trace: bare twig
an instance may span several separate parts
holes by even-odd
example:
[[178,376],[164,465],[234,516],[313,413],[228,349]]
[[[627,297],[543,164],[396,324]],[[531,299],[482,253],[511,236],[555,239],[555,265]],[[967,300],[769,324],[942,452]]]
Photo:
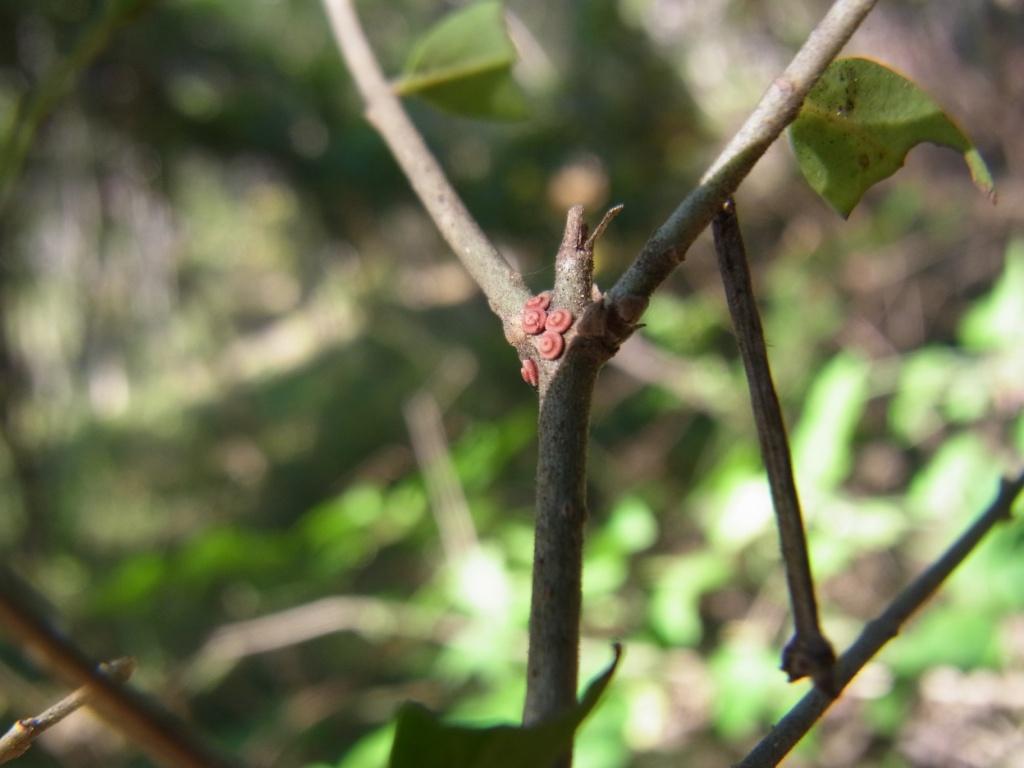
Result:
[[449,452],[440,409],[436,400],[429,392],[422,390],[405,402],[404,413],[414,453],[423,475],[433,513],[439,529],[442,546],[449,561],[457,562],[474,549],[477,543],[472,517]]
[[219,768],[235,765],[232,761],[220,755],[203,742],[198,735],[156,704],[107,676],[75,646],[41,619],[25,595],[29,590],[5,569],[0,569],[0,624],[47,663],[65,682],[88,687],[88,705],[100,714],[112,727],[121,732],[158,763],[176,768]]
[[326,635],[341,632],[353,632],[370,639],[399,637],[445,643],[468,622],[465,616],[443,613],[408,602],[392,601],[357,595],[333,595],[255,618],[222,625],[215,630],[200,648],[189,664],[184,677],[186,686],[192,690],[202,689],[226,675],[237,663],[248,657],[295,646]]
[[524,333],[519,322],[521,309],[529,294],[521,275],[506,262],[469,213],[400,103],[383,74],[354,11],[352,0],[324,0],[336,41],[366,105],[366,117],[382,136],[442,235],[486,296],[492,309],[502,320],[506,338],[517,347]]
[[810,675],[822,692],[833,692],[831,679],[835,657],[832,647],[821,631],[797,488],[794,479],[787,433],[771,374],[762,326],[754,293],[744,245],[734,202],[729,198],[713,221],[714,242],[725,292],[747,378],[751,402],[761,450],[768,476],[777,522],[796,632],[783,652],[782,666],[791,681]]
[[[81,687],[35,717],[19,719],[0,739],[0,764],[8,762],[24,754],[41,734],[67,717],[88,702],[90,691],[88,687]],[[123,657],[99,665],[101,672],[120,682],[127,681],[135,669],[135,660],[129,657]]]
[[624,204],[617,204],[607,211],[604,215],[601,220],[587,239],[585,245],[592,252],[596,244],[612,221],[624,210]]
[[[836,693],[840,692],[866,663],[891,639],[896,636],[905,622],[938,588],[956,567],[968,556],[987,533],[999,522],[1009,518],[1014,501],[1024,488],[1024,471],[1015,479],[1002,481],[996,498],[986,510],[938,559],[901,592],[877,618],[867,624],[857,639],[837,661],[834,678]],[[735,768],[766,768],[777,765],[804,736],[829,707],[834,699],[815,688],[802,698],[775,726],[772,730]]]
[[699,184],[682,202],[649,239],[634,262],[609,292],[607,302],[613,308],[625,302],[629,305],[647,299],[678,265],[688,249],[759,159],[796,115],[807,94],[822,73],[864,19],[878,0],[837,0],[801,48],[783,74],[774,80],[751,115],[702,178]]

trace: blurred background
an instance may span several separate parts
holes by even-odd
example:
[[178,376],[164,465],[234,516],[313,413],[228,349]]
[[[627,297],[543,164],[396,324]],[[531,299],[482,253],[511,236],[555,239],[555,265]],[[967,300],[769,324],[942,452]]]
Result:
[[[152,4],[117,31],[37,133],[0,221],[0,552],[39,591],[38,604],[94,657],[137,656],[135,682],[252,766],[380,767],[386,760],[392,712],[410,698],[469,722],[517,721],[523,698],[532,537],[535,399],[487,306],[425,217],[361,109],[315,0],[169,0]],[[958,154],[931,146],[914,149],[903,172],[878,186],[844,222],[802,182],[786,140],[771,149],[737,195],[779,391],[790,424],[825,629],[839,649],[994,496],[997,479],[1024,451],[1024,2],[882,2],[846,50],[879,58],[915,79],[961,123],[992,167],[1001,201],[994,207],[974,189]],[[786,683],[777,660],[791,629],[769,498],[708,235],[653,300],[643,329],[601,374],[594,411],[581,678],[600,672],[620,638],[627,654],[605,700],[582,730],[576,761],[587,768],[729,765],[809,686]],[[476,217],[537,291],[549,287],[566,206],[581,201],[593,222],[614,202],[627,206],[598,247],[597,283],[608,288],[716,154],[828,6],[818,0],[598,0],[567,3],[509,0],[510,30],[523,58],[517,72],[534,111],[527,122],[467,122],[410,101],[411,112]],[[901,636],[857,680],[788,766],[1024,766],[1024,526],[1000,527]],[[0,6],[0,126],[72,49],[102,10],[91,0],[5,0]],[[81,713],[53,730],[20,761],[25,766],[142,766],[148,763],[91,716]],[[359,7],[387,72],[397,73],[417,35],[456,3],[396,0]],[[39,711],[65,692],[20,649],[0,637],[0,726]]]

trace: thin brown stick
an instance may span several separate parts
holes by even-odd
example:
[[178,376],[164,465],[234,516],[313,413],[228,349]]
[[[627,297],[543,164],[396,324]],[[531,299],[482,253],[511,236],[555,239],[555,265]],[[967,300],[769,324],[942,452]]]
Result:
[[366,117],[383,138],[442,235],[486,296],[492,309],[502,321],[506,337],[511,344],[518,347],[523,337],[519,314],[529,292],[520,274],[510,266],[483,232],[461,200],[405,111],[382,72],[356,15],[351,0],[324,0],[335,39],[366,105]]
[[607,303],[613,308],[625,302],[630,307],[649,298],[653,292],[681,262],[688,249],[768,148],[796,116],[807,94],[824,70],[849,39],[878,0],[837,0],[806,41],[784,72],[774,80],[751,115],[704,175],[699,184],[680,204],[648,240],[634,262],[609,292]]
[[[38,715],[18,720],[0,739],[0,764],[8,762],[24,754],[41,734],[67,717],[88,702],[90,691],[88,687],[81,687]],[[122,683],[129,679],[135,668],[135,660],[129,657],[123,657],[99,665],[101,672]]]
[[[996,498],[965,532],[931,565],[893,599],[887,608],[875,619],[867,624],[857,639],[837,660],[834,679],[838,694],[852,679],[902,627],[915,611],[923,605],[997,523],[1010,519],[1013,503],[1024,488],[1024,471],[1015,480],[1002,480]],[[805,735],[831,704],[834,698],[812,688],[775,726],[735,768],[769,768],[778,764]]]
[[108,724],[125,735],[157,763],[175,768],[226,768],[237,764],[211,749],[197,734],[153,702],[107,676],[75,646],[40,618],[26,596],[28,589],[5,569],[0,569],[0,623],[26,647],[42,658],[57,675],[72,685],[88,687],[88,705],[104,718]]
[[765,342],[735,204],[729,198],[713,221],[714,242],[723,284],[748,384],[753,414],[773,500],[796,632],[783,652],[782,667],[792,682],[809,674],[824,693],[833,692],[831,680],[835,656],[832,646],[820,630],[817,605],[799,499],[793,473],[790,449],[785,424],[772,378]]
[[431,508],[438,526],[442,547],[449,562],[457,563],[474,550],[477,544],[476,534],[464,491],[458,477],[449,449],[440,408],[433,394],[424,389],[416,393],[405,403],[403,411],[415,457],[424,479]]

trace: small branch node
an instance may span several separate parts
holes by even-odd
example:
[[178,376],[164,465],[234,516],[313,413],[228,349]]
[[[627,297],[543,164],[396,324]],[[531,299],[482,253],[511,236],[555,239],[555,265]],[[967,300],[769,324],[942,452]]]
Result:
[[735,203],[727,197],[713,221],[714,242],[723,284],[740,353],[744,365],[759,442],[771,489],[796,630],[795,635],[783,652],[782,667],[792,681],[809,675],[824,693],[834,696],[833,668],[835,652],[820,630],[816,600],[799,499],[793,474],[791,454],[785,424],[772,377],[761,323]]
[[584,245],[585,250],[592,252],[597,242],[601,237],[608,226],[624,209],[624,204],[617,204],[608,210],[592,233],[586,241]]
[[[89,703],[90,686],[83,686],[65,697],[37,716],[18,720],[9,730],[0,737],[0,764],[11,761],[27,752],[35,740],[45,731],[63,720],[81,707]],[[136,662],[132,657],[122,657],[99,665],[100,671],[112,679],[121,682],[126,682],[135,670]]]
[[831,643],[821,634],[802,634],[798,632],[783,649],[781,669],[786,672],[790,683],[809,676],[814,682],[816,687],[825,694],[833,698],[838,694],[834,668],[836,657]]
[[615,312],[622,322],[630,326],[634,326],[643,314],[649,304],[649,300],[644,296],[631,294],[623,297],[615,303],[614,308]]

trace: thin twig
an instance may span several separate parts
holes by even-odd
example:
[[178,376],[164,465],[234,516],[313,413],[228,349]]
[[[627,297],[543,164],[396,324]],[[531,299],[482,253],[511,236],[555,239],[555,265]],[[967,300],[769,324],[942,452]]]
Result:
[[513,346],[520,346],[524,334],[520,322],[521,309],[529,294],[521,275],[509,265],[473,219],[405,111],[382,72],[353,8],[352,0],[324,0],[335,39],[365,103],[367,118],[383,138],[442,235],[486,296],[492,309],[502,321],[506,337]]
[[[887,608],[875,619],[867,624],[857,639],[837,661],[834,678],[837,694],[845,687],[863,666],[875,656],[882,647],[900,631],[901,627],[973,550],[987,533],[999,522],[1010,518],[1013,503],[1024,488],[1024,471],[1015,479],[1002,481],[996,498],[986,510],[939,558],[893,599]],[[772,730],[735,768],[769,768],[778,764],[805,735],[835,699],[814,688],[806,695],[778,722]]]
[[59,677],[76,686],[88,686],[89,705],[114,728],[122,733],[159,764],[180,768],[225,768],[236,764],[212,749],[193,731],[155,703],[105,675],[81,651],[38,616],[34,607],[25,596],[30,590],[5,568],[0,568],[0,623],[14,636],[46,662]]
[[403,410],[415,457],[425,482],[432,512],[438,525],[442,546],[449,563],[458,563],[477,546],[477,539],[468,504],[453,463],[448,446],[440,407],[432,394],[422,389],[406,402]]
[[699,184],[681,203],[649,239],[634,262],[608,293],[607,303],[613,308],[623,303],[632,304],[647,299],[678,265],[691,245],[768,148],[796,116],[804,99],[821,74],[862,22],[877,0],[837,0],[806,41],[782,75],[774,80],[751,115],[702,178]]
[[587,249],[593,251],[597,241],[601,238],[606,229],[615,218],[623,211],[625,206],[622,204],[617,204],[607,211],[604,215],[601,220],[587,239],[585,245]]
[[[35,717],[19,719],[0,739],[0,764],[8,762],[24,754],[41,734],[67,717],[89,701],[90,689],[84,685]],[[123,657],[99,665],[102,673],[122,683],[129,679],[135,668],[135,660],[129,657]]]
[[833,692],[831,679],[835,657],[832,647],[821,631],[799,499],[792,468],[791,455],[786,429],[770,369],[765,342],[735,204],[730,198],[713,221],[714,242],[725,293],[745,370],[761,450],[769,481],[777,522],[795,626],[795,634],[783,652],[782,669],[786,671],[791,681],[810,675],[822,692]]
[[[447,644],[456,633],[466,627],[468,621],[464,615],[450,614],[424,608],[412,602],[382,599],[356,595],[333,595],[255,618],[222,625],[215,630],[199,649],[189,664],[183,677],[184,687],[193,691],[206,689],[229,673],[239,662],[248,657],[295,646],[323,636],[341,632],[353,632],[370,640],[394,638],[403,638]],[[525,633],[522,642],[525,646]]]

